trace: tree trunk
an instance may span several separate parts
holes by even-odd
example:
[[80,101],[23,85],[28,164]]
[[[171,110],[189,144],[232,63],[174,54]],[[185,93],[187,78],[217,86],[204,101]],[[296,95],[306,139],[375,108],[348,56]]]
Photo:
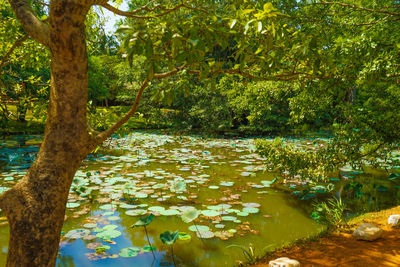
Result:
[[1,196],[0,204],[8,219],[10,227],[10,239],[8,251],[7,266],[54,266],[59,246],[60,234],[64,219],[65,209],[71,183],[77,169],[82,161],[91,150],[90,137],[87,131],[86,110],[88,81],[87,60],[85,37],[85,17],[89,7],[84,1],[66,0],[52,0],[50,10],[50,22],[51,80],[50,102],[48,109],[48,115],[43,142],[40,150],[37,159],[24,177],[11,189]]

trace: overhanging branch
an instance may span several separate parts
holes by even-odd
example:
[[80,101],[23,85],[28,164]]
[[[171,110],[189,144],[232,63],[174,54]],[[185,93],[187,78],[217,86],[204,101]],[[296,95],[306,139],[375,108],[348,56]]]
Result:
[[[108,138],[120,127],[130,119],[136,112],[140,102],[143,92],[145,89],[149,84],[149,80],[147,78],[142,84],[136,96],[135,102],[134,103],[129,111],[119,120],[115,123],[108,129],[96,135],[94,139],[93,149],[95,148],[94,147],[100,144],[106,140]],[[153,79],[161,79],[173,76],[174,75],[186,68],[188,66],[185,64],[175,69],[168,72],[155,74],[154,75]]]
[[[146,6],[144,6],[140,8],[133,11],[123,11],[107,3],[100,3],[99,5],[115,14],[122,16],[138,19],[152,19],[164,16],[171,13],[176,11],[182,8],[184,8],[200,12],[207,14],[208,12],[202,9],[190,7],[190,6],[184,3],[183,3],[171,8],[163,8],[159,5],[153,8],[149,8]],[[158,7],[164,11],[161,13],[147,16],[137,15],[139,12],[144,10],[147,11],[151,12],[157,9]]]
[[149,82],[150,81],[146,79],[142,84],[138,92],[134,103],[131,108],[120,120],[115,123],[108,129],[107,130],[100,133],[96,136],[94,141],[95,141],[94,147],[101,144],[104,141],[111,136],[114,132],[131,118],[136,112],[140,102],[144,89],[148,86]]
[[26,0],[8,0],[11,6],[15,13],[18,20],[21,24],[28,35],[38,42],[47,47],[49,47],[50,40],[49,33],[49,26],[45,23],[37,18],[33,12],[31,7]]
[[336,5],[349,8],[356,10],[368,12],[385,14],[388,15],[398,17],[400,17],[400,13],[390,11],[381,9],[376,9],[366,8],[361,6],[353,5],[355,4],[350,4],[339,2],[335,2],[321,1],[322,4],[329,5]]
[[28,37],[28,36],[26,33],[25,35],[18,39],[8,51],[2,58],[0,62],[0,73],[2,72],[2,68],[8,64],[9,63],[8,59],[15,49],[23,43]]

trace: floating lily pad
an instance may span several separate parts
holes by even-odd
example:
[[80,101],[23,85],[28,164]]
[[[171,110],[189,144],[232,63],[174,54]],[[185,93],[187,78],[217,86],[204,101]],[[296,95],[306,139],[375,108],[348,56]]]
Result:
[[76,208],[80,206],[80,204],[75,202],[70,202],[72,203],[67,203],[66,206],[68,208]]
[[259,211],[259,209],[254,207],[245,207],[244,209],[243,207],[243,212],[252,213],[258,213]]
[[220,214],[220,213],[214,210],[203,210],[202,209],[201,214],[207,217],[212,217],[219,216]]
[[103,231],[109,230],[113,230],[119,227],[116,225],[107,225],[103,227],[103,229],[102,227]]
[[137,216],[142,215],[146,213],[146,210],[140,209],[137,209],[133,210],[128,210],[124,213],[127,215],[132,216]]
[[157,249],[153,246],[146,246],[142,248],[141,251],[142,252],[151,252],[156,250]]
[[118,216],[111,216],[107,218],[109,221],[116,221],[122,219]]
[[197,232],[202,232],[209,231],[210,228],[208,226],[202,225],[197,225],[197,228],[196,225],[192,225],[188,228],[190,231]]
[[124,257],[134,257],[138,255],[138,254],[141,250],[141,249],[134,247],[127,247],[129,248],[124,248],[120,250],[119,256]]
[[172,209],[167,209],[169,210],[164,210],[160,212],[161,215],[168,216],[178,215],[180,212],[178,210]]
[[132,209],[136,207],[137,205],[122,203],[124,204],[122,204],[118,207],[125,209]]
[[206,239],[212,238],[214,237],[214,233],[210,231],[198,231],[200,232],[196,232],[196,234],[199,238]]
[[224,221],[235,221],[237,218],[233,216],[223,216],[220,218]]
[[210,186],[207,188],[212,189],[219,189],[219,186]]
[[191,239],[191,235],[187,233],[183,232],[179,232],[179,234],[178,239],[181,240],[186,241]]
[[110,210],[115,208],[117,206],[110,204],[107,204],[99,206],[100,209],[105,210]]
[[70,231],[66,234],[65,235],[66,238],[75,239],[83,238],[84,237],[90,234],[90,230],[84,229],[75,229]]
[[149,211],[160,212],[165,210],[165,208],[161,206],[153,206],[148,208]]
[[92,228],[96,228],[97,226],[97,224],[95,223],[87,223],[81,226],[83,226],[83,227],[91,229]]
[[246,207],[250,207],[257,208],[261,206],[259,203],[242,203],[242,206]]
[[96,234],[96,237],[105,240],[109,240],[113,238],[119,237],[122,233],[120,231],[116,230],[106,230]]

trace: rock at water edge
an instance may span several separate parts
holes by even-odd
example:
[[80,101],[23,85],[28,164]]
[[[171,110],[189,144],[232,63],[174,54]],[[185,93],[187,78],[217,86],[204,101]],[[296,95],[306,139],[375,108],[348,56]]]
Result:
[[353,236],[358,240],[374,241],[375,240],[381,237],[383,233],[383,230],[380,228],[372,224],[368,223],[363,223],[353,232]]
[[390,215],[388,219],[388,224],[389,224],[393,226],[400,226],[400,215]]
[[279,258],[269,262],[269,267],[300,267],[300,263],[296,260],[287,258],[288,257],[282,257],[280,258]]

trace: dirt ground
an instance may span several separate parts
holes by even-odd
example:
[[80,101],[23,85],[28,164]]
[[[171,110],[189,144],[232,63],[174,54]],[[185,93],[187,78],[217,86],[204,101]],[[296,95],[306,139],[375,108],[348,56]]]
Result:
[[[400,214],[400,206],[390,209],[366,214],[353,220],[349,224],[349,228],[343,232],[325,236],[316,241],[311,241],[296,245],[277,251],[263,259],[263,261],[253,266],[258,267],[268,266],[268,261],[281,257],[286,257],[298,260],[302,266],[347,266],[351,267],[376,266],[400,266],[400,227],[393,228],[387,224],[388,217],[393,214]],[[380,227],[385,231],[382,238],[371,242],[367,241],[359,241],[354,239],[351,234],[362,222],[371,223]]]

